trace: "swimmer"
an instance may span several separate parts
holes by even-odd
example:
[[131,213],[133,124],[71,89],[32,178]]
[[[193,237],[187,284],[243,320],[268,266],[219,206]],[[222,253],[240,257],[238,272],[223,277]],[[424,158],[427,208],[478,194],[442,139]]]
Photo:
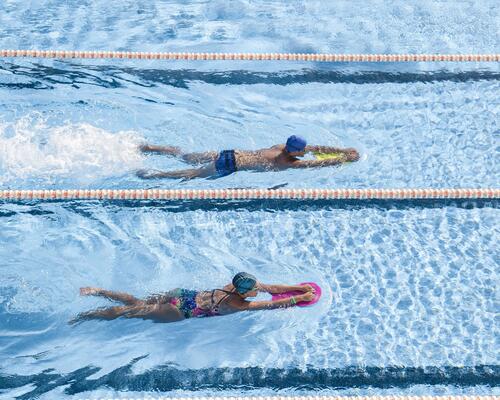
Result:
[[[143,145],[139,147],[142,152],[169,155],[177,157],[188,163],[196,165],[207,164],[199,168],[186,169],[173,171],[153,171],[141,170],[136,173],[140,178],[147,179],[163,178],[182,179],[217,177],[227,176],[239,170],[262,171],[277,171],[292,168],[302,168],[325,167],[347,162],[353,162],[359,160],[359,153],[353,148],[342,149],[329,146],[321,146],[307,145],[306,140],[300,136],[292,135],[288,139],[285,145],[281,144],[275,145],[269,148],[252,151],[232,150],[224,150],[220,152],[212,151],[197,153],[184,153],[180,148],[171,146]],[[340,157],[330,159],[312,160],[299,160],[308,152],[319,153],[339,153]]]
[[[251,311],[273,309],[289,307],[303,301],[312,301],[315,297],[314,289],[309,285],[298,286],[278,285],[269,285],[258,282],[254,276],[245,272],[240,272],[233,277],[232,282],[221,289],[215,289],[207,291],[200,291],[177,288],[164,293],[150,296],[144,299],[139,299],[127,293],[116,292],[98,288],[86,287],[80,289],[80,294],[84,296],[100,296],[123,303],[124,305],[89,311],[80,314],[74,319],[70,321],[71,324],[91,319],[112,320],[120,317],[131,318],[140,318],[164,323],[181,321],[188,318],[218,316],[231,314],[242,311]],[[272,301],[248,301],[248,297],[255,297],[259,291],[277,295],[291,291],[298,291],[302,293],[291,297]]]

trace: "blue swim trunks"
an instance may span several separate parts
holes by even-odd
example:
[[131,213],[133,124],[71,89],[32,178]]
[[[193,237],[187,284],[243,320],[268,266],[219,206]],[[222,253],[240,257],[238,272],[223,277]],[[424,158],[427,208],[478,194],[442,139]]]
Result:
[[215,162],[215,167],[217,172],[219,176],[226,176],[232,173],[237,171],[235,152],[234,150],[224,150],[220,152],[218,157]]

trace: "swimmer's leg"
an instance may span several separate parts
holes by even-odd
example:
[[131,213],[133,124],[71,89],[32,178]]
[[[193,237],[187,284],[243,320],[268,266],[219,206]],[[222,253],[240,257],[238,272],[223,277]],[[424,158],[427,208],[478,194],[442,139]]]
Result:
[[142,152],[147,153],[163,154],[177,156],[181,155],[182,153],[181,149],[179,147],[154,145],[145,144],[140,146],[139,147],[139,148]]
[[204,178],[216,175],[215,165],[209,165],[202,168],[194,169],[190,169],[171,171],[156,171],[140,170],[136,172],[137,176],[143,179],[158,179],[162,178],[171,179],[182,179],[186,180],[196,178]]
[[147,320],[151,320],[155,322],[174,322],[184,320],[185,318],[181,311],[175,306],[171,304],[168,303],[164,304],[148,304],[134,310],[132,310],[124,316],[127,318],[141,318]]
[[155,294],[149,296],[144,299],[143,301],[147,304],[169,303],[172,299],[179,298],[181,295],[181,289],[177,288],[163,293]]
[[109,320],[115,319],[126,314],[126,313],[131,311],[134,306],[116,306],[107,308],[89,311],[78,314],[77,317],[69,322],[71,324],[88,320],[98,319]]
[[90,287],[84,287],[80,289],[80,295],[85,296],[93,295],[94,296],[102,296],[114,301],[118,301],[128,305],[132,305],[141,302],[139,299],[129,294],[123,292],[119,292],[111,291],[103,289]]
[[211,162],[215,162],[219,155],[219,153],[215,151],[206,151],[208,152],[190,153],[186,153],[181,156],[183,160],[191,164],[203,164]]
[[185,161],[191,164],[202,164],[211,162],[216,160],[219,153],[215,151],[202,152],[194,153],[183,153],[179,147],[154,145],[145,144],[138,147],[142,152],[149,153],[170,155],[181,158]]
[[160,304],[148,305],[144,303],[134,305],[110,307],[103,309],[99,309],[81,313],[74,319],[68,323],[73,324],[89,320],[112,320],[120,317],[148,319],[157,322],[176,322],[184,319],[184,317],[176,307],[170,304]]

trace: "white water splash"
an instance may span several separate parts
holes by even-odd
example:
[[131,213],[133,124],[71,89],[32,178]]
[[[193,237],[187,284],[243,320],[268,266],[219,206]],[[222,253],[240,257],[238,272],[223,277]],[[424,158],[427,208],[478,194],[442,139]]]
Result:
[[54,183],[63,180],[70,180],[81,184],[90,183],[98,179],[125,173],[140,167],[144,158],[136,148],[141,141],[140,137],[136,132],[128,131],[113,133],[86,123],[82,124],[66,124],[54,127],[48,125],[46,121],[39,117],[30,116],[22,118],[14,122],[0,122],[0,185],[27,180],[35,180],[46,183]]

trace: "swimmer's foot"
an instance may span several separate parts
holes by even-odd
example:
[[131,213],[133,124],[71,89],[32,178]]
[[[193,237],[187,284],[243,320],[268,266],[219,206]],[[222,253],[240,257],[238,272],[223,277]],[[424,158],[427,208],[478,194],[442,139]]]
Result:
[[84,319],[80,317],[80,314],[68,321],[68,325],[76,325],[84,321]]
[[136,176],[142,179],[153,179],[158,177],[158,172],[160,171],[142,169],[137,171],[136,172]]
[[180,154],[181,154],[181,149],[177,147],[171,146],[166,146],[154,145],[144,144],[139,146],[140,151],[145,153],[164,154],[176,156]]
[[80,295],[83,296],[89,296],[93,295],[96,296],[101,294],[102,290],[103,289],[92,287],[83,287],[81,288],[80,289]]
[[76,315],[75,317],[68,321],[68,325],[76,325],[81,323],[87,320],[92,319],[92,315],[96,312],[94,311],[86,311],[88,312],[83,312]]

